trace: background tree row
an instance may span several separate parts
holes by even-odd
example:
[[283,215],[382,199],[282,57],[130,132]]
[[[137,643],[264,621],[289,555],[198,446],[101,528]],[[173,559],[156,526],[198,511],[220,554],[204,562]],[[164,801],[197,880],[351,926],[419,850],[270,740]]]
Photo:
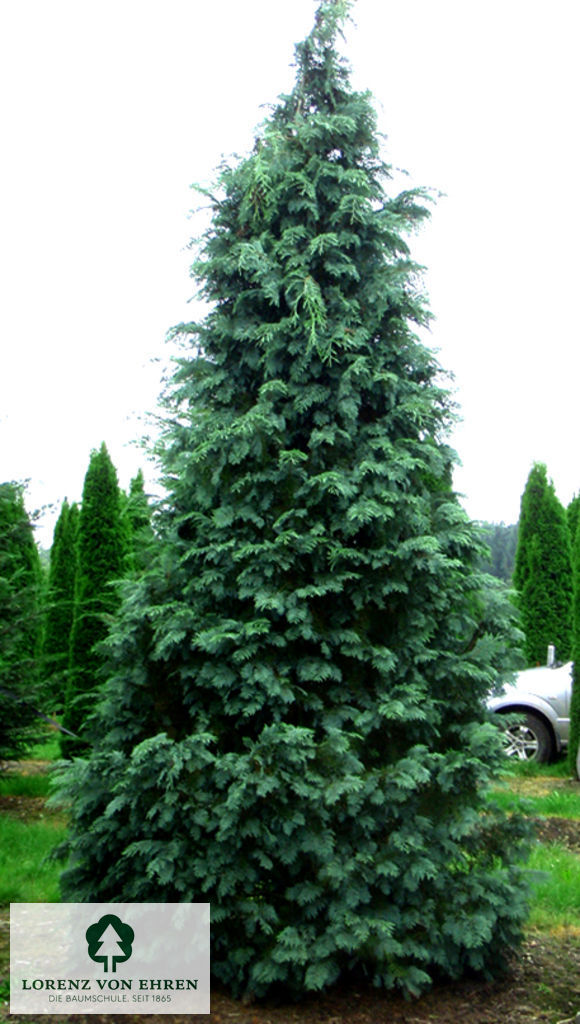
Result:
[[13,482],[0,483],[0,768],[4,761],[21,756],[38,735],[38,718],[36,707],[40,697],[40,684],[39,659],[42,630],[42,573],[39,555],[34,539],[33,527],[25,508],[23,486]]
[[[22,485],[7,483],[0,485],[0,760],[20,754],[35,741],[40,716],[57,713],[63,717],[63,726],[71,733],[82,733],[87,710],[94,704],[94,692],[99,686],[100,656],[96,647],[106,634],[117,601],[113,582],[139,571],[147,561],[146,550],[152,538],[150,511],[141,470],[131,482],[128,495],[119,488],[115,469],[104,444],[90,456],[81,506],[64,501],[55,527],[52,545],[45,572],[34,538],[33,526],[25,509]],[[62,752],[67,756],[84,748],[74,737],[62,734]]]

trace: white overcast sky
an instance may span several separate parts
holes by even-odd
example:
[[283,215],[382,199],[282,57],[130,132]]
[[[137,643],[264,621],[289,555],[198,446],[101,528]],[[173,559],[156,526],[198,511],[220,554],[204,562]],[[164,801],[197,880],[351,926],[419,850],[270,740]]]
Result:
[[[143,433],[142,415],[155,410],[169,327],[193,315],[186,245],[196,228],[187,213],[197,203],[189,184],[210,181],[222,154],[248,151],[267,104],[293,85],[293,45],[311,30],[316,0],[0,0],[1,177],[0,181],[0,480],[29,478],[28,508],[79,499],[91,449],[106,441],[124,487],[141,465],[153,490],[155,473],[131,442]],[[451,439],[462,461],[455,483],[472,518],[516,522],[521,493],[533,461],[544,461],[564,503],[580,488],[580,461],[577,457],[579,374],[578,318],[580,207],[578,0],[398,0],[358,0],[347,36],[354,86],[373,91],[389,162],[410,172],[412,181],[445,192],[412,251],[428,268],[426,281],[435,318],[430,340],[444,369],[453,372],[462,421]],[[53,517],[46,516],[38,538],[47,546]]]

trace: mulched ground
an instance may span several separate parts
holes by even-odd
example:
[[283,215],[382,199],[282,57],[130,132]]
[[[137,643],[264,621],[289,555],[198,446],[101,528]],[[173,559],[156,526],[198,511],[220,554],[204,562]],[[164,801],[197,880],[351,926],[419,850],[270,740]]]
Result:
[[[399,997],[372,990],[346,987],[323,996],[312,997],[296,1005],[278,1006],[267,1004],[245,1006],[216,990],[212,991],[210,1022],[214,1024],[553,1024],[565,1020],[573,1020],[580,1007],[580,936],[571,935],[554,938],[533,938],[526,942],[504,979],[493,982],[471,980],[440,987],[416,1001],[408,1002]],[[43,1024],[66,1022],[74,1024],[128,1024],[138,1021],[149,1024],[206,1024],[207,1015],[173,1016],[135,1015],[74,1015],[70,1016],[42,1016]],[[0,1019],[13,1024],[31,1024],[31,1017],[3,1014],[0,1009]]]
[[4,795],[0,794],[0,813],[5,812],[23,820],[33,820],[51,813],[45,806],[45,799],[41,797],[26,797],[11,795]]
[[559,843],[566,847],[573,852],[580,854],[580,821],[556,817],[542,818],[533,818],[538,840],[545,843]]

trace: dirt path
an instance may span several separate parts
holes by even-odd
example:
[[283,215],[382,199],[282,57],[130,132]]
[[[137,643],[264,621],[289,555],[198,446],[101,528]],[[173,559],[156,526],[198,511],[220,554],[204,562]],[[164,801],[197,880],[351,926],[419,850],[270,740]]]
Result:
[[9,761],[3,762],[0,766],[3,772],[8,776],[17,774],[27,776],[31,775],[46,774],[51,766],[51,762],[46,760],[38,759],[30,759],[19,761]]

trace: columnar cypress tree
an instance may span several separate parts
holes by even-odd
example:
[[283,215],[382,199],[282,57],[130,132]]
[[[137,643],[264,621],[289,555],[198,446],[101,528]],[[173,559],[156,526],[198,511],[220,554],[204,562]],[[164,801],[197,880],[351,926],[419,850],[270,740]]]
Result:
[[127,526],[129,541],[129,562],[130,568],[140,571],[147,565],[150,557],[150,546],[153,539],[153,532],[151,524],[152,512],[145,491],[144,473],[140,469],[131,481],[124,509],[124,516]]
[[580,516],[580,495],[575,495],[566,508],[566,514],[570,537],[570,542],[573,549],[575,540],[577,527]]
[[[102,659],[95,647],[106,637],[111,614],[117,609],[118,599],[112,583],[121,578],[125,569],[126,537],[121,520],[119,489],[117,475],[104,442],[98,451],[92,452],[84,483],[81,508],[78,526],[78,560],[76,578],[74,618],[70,642],[69,675],[63,724],[72,733],[84,735],[85,720],[94,707],[96,691],[100,685],[99,674]],[[62,754],[69,756],[83,749],[85,742],[61,734]]]
[[535,462],[528,476],[524,490],[521,497],[518,530],[518,543],[516,551],[513,583],[517,590],[521,592],[527,580],[529,573],[529,548],[531,538],[536,530],[536,525],[541,518],[541,512],[548,483],[546,465]]
[[536,463],[530,473],[522,496],[520,522],[514,579],[522,620],[522,626],[526,637],[525,652],[529,665],[545,663],[547,646],[554,643],[559,658],[564,661],[570,658],[572,618],[572,575],[570,541],[565,512],[555,493],[553,483],[548,481],[546,465]]
[[573,685],[570,712],[570,731],[568,749],[568,766],[571,772],[577,774],[577,758],[580,741],[580,530],[576,529],[572,554],[573,600],[573,620],[571,657],[573,662]]
[[157,557],[146,575],[130,585],[109,644],[111,675],[98,723],[102,737],[89,758],[68,773],[72,810],[71,863],[63,878],[64,899],[212,901],[212,971],[235,991],[262,995],[279,984],[299,993],[354,973],[416,993],[436,974],[493,967],[519,935],[524,909],[517,825],[485,805],[484,786],[503,759],[498,732],[486,719],[482,701],[506,659],[509,615],[499,585],[489,602],[474,564],[482,552],[450,486],[454,455],[444,441],[451,400],[438,383],[438,365],[413,332],[428,316],[404,235],[426,216],[421,194],[385,195],[388,168],[380,161],[374,113],[367,95],[353,92],[334,43],[349,4],[322,0],[312,34],[297,49],[297,83],[266,122],[250,158],[223,170],[212,199],[213,219],[195,269],[211,308],[203,323],[181,326],[188,350],[176,375],[163,459],[169,496]]
[[23,488],[18,483],[7,482],[0,484],[0,761],[21,756],[36,737],[34,726],[38,721],[34,708],[38,694],[38,661],[41,625],[40,600],[41,572],[38,550],[34,540],[33,529],[24,505]]
[[64,703],[74,609],[77,554],[78,506],[69,504],[65,498],[55,527],[50,558],[50,566],[43,651],[43,670],[48,681],[47,690],[50,701],[56,709],[62,708]]

